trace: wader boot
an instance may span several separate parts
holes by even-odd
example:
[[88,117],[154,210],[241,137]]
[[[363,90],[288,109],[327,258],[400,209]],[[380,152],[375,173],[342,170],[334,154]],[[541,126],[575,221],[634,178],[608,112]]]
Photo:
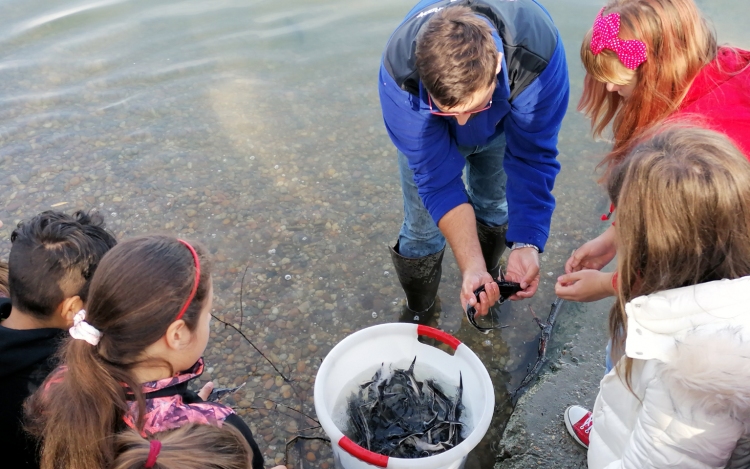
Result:
[[440,302],[437,294],[442,272],[441,265],[445,248],[437,253],[419,258],[407,258],[400,255],[398,243],[390,249],[392,261],[402,287],[406,296],[406,305],[402,306],[399,322],[406,322],[415,323],[437,327],[437,319],[440,311]]
[[487,270],[494,279],[499,278],[500,264],[500,259],[506,247],[506,235],[508,227],[507,223],[497,227],[489,227],[478,221],[477,220],[476,225],[478,237],[485,262]]

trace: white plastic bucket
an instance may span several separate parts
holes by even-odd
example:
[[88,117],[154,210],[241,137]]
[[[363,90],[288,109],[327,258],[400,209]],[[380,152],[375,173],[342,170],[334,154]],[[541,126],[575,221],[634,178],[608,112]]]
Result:
[[[375,466],[393,469],[458,469],[463,467],[467,455],[480,441],[489,427],[494,408],[494,390],[489,374],[480,359],[464,344],[454,337],[442,331],[426,326],[403,323],[389,323],[370,327],[351,334],[335,346],[324,359],[316,376],[314,391],[315,410],[323,429],[330,438],[337,467],[344,469],[371,469]],[[464,429],[465,439],[454,448],[434,456],[413,459],[393,458],[375,453],[355,444],[338,428],[333,419],[334,407],[345,391],[348,395],[355,387],[364,371],[377,369],[383,363],[410,363],[416,355],[416,373],[421,363],[438,370],[445,377],[458,382],[460,372],[463,382],[462,404],[465,408],[462,414],[462,420],[467,422],[468,428]],[[419,335],[427,336],[443,342],[455,350],[454,356],[434,347],[417,341]]]

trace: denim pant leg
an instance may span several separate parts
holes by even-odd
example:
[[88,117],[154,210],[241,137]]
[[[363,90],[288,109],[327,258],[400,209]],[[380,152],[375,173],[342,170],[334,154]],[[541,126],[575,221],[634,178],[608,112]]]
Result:
[[409,168],[406,156],[398,150],[398,160],[404,204],[404,220],[399,235],[399,253],[403,256],[409,258],[418,258],[439,252],[445,247],[446,241],[442,234],[425,207],[419,194],[414,179],[413,171]]
[[506,196],[506,187],[507,177],[503,167],[503,162],[506,146],[505,134],[501,134],[485,146],[477,148],[474,152],[466,155],[465,180],[467,191],[470,201],[473,206],[477,220],[490,227],[500,226],[508,222],[508,206]]
[[612,362],[611,355],[612,342],[610,338],[607,344],[605,351],[605,375],[607,374],[613,369],[614,365]]

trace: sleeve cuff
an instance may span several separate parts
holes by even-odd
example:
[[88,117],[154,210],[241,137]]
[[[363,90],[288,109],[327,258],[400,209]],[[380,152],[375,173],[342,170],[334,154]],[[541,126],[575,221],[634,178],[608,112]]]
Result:
[[544,252],[545,247],[548,237],[548,232],[532,226],[514,225],[511,221],[506,238],[506,242],[509,247],[515,242],[532,244],[538,247],[540,252]]

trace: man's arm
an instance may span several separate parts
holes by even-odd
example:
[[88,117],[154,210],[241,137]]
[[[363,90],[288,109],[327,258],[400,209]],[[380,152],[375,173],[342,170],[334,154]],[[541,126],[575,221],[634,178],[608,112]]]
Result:
[[[476,228],[476,221],[474,211],[471,205],[467,203],[456,207],[442,217],[438,225],[450,245],[463,276],[462,289],[460,295],[461,304],[464,310],[469,306],[475,306],[476,314],[481,316],[486,314],[490,306],[499,299],[499,288],[488,272],[478,239]],[[486,294],[481,292],[478,304],[473,293],[480,285],[485,285]]]
[[[504,168],[508,178],[506,187],[509,210],[509,228],[506,237],[509,242],[533,244],[543,251],[547,241],[555,200],[551,192],[560,167],[557,157],[558,134],[568,105],[569,95],[569,84],[567,66],[561,40],[558,36],[557,48],[549,64],[536,80],[513,101],[511,112],[505,119],[506,147]],[[532,247],[511,251],[508,263],[508,278],[521,283],[526,288],[511,299],[529,298],[535,293],[539,280],[539,268],[538,253]]]

